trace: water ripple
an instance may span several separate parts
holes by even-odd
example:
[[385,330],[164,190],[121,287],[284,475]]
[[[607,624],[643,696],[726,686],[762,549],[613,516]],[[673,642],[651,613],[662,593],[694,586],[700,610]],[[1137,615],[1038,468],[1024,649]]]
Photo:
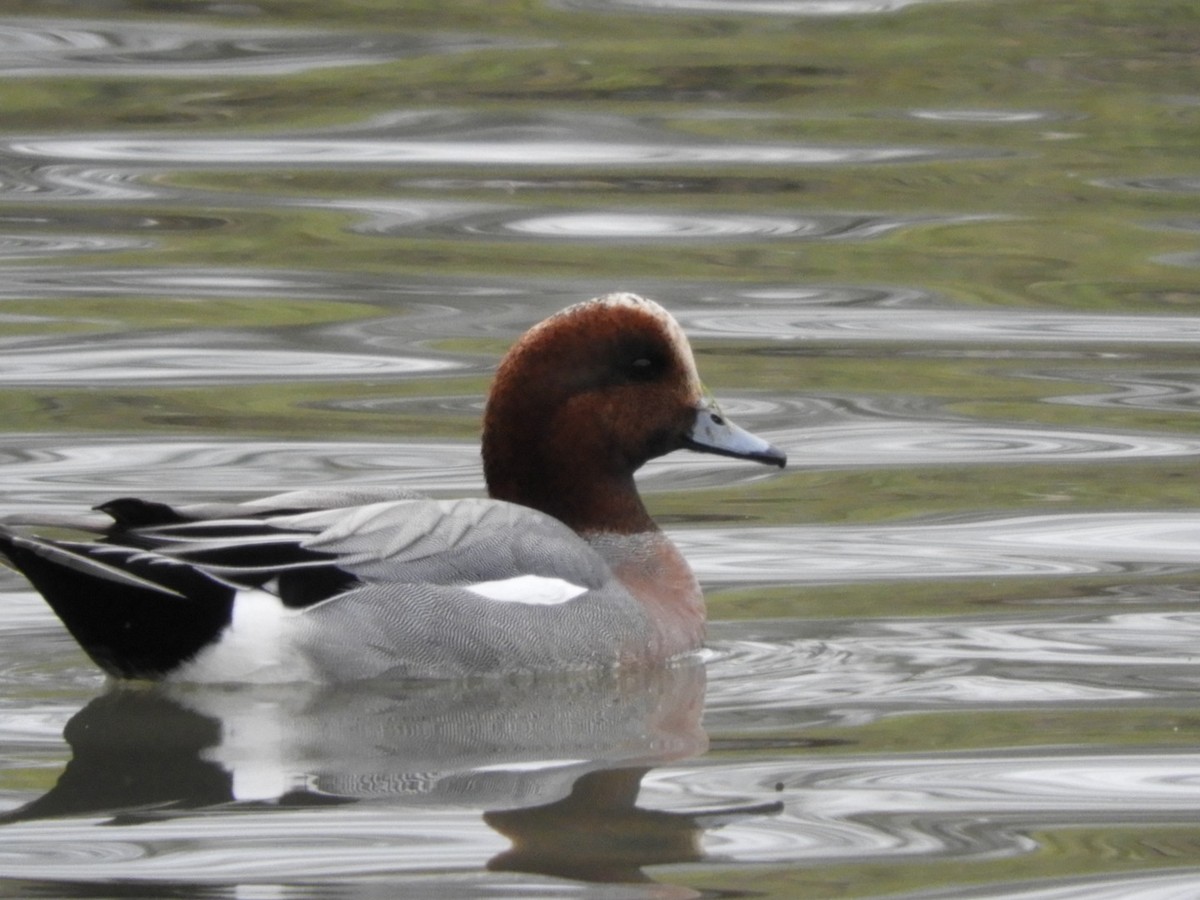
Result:
[[89,228],[101,231],[191,231],[223,227],[229,224],[229,219],[210,215],[125,213],[113,211],[98,212],[92,211],[43,211],[32,214],[0,214],[0,229],[9,226],[47,228]]
[[[371,282],[367,276],[338,276],[338,282],[325,273],[246,273],[267,282],[263,289],[279,293],[270,279],[291,286],[286,289],[309,296],[357,296],[381,301],[401,298],[407,301],[403,316],[341,322],[323,327],[322,332],[361,347],[402,349],[434,338],[440,340],[451,337],[515,338],[531,324],[576,301],[594,287],[570,282]],[[758,307],[898,309],[932,299],[926,292],[898,287],[816,286],[743,288],[730,291],[734,297]],[[705,329],[713,323],[703,315],[707,307],[695,305],[711,303],[722,309],[728,308],[728,293],[718,299],[703,296],[711,287],[683,284],[659,285],[652,293],[669,306],[677,318],[686,322],[693,339],[738,338],[757,334],[743,335],[732,329],[726,332]],[[122,274],[119,278],[103,271],[82,275],[80,280],[104,284],[117,280],[124,290],[139,290],[143,280],[151,284],[164,277],[161,272]],[[48,276],[43,270],[13,276],[18,285],[28,284],[34,289]],[[57,270],[65,282],[70,270]],[[211,276],[215,281],[222,277],[218,270]],[[185,281],[176,290],[188,290]],[[7,286],[0,283],[0,298]],[[340,288],[340,280],[346,278],[346,287]]]
[[90,235],[32,235],[0,234],[0,259],[17,259],[67,256],[80,253],[112,252],[145,249],[155,246],[152,241],[121,237]]
[[1190,457],[1200,453],[1200,439],[1182,435],[1176,436],[1093,432],[926,420],[898,421],[876,420],[827,425],[811,420],[794,424],[789,428],[769,431],[768,438],[793,454],[797,464],[813,467],[836,467],[922,465],[976,465],[1007,462],[1039,462]]
[[1178,231],[1189,233],[1200,233],[1200,218],[1176,218],[1157,223],[1157,226],[1167,230]]
[[1193,613],[1133,613],[1098,617],[1068,615],[1030,619],[967,618],[830,621],[712,622],[706,723],[712,732],[823,726],[856,727],[887,714],[932,710],[962,711],[1032,705],[1060,706],[1162,698],[1181,703],[1195,695],[1194,647],[1200,638],[1200,619]]
[[1162,264],[1192,268],[1200,268],[1200,252],[1184,252],[1158,255],[1153,258],[1154,261]]
[[698,805],[732,797],[782,797],[786,808],[782,816],[747,820],[709,838],[722,855],[745,861],[793,863],[797,860],[872,855],[971,856],[1026,853],[1039,849],[1028,829],[1044,829],[1047,818],[1077,820],[1085,814],[1091,823],[1139,823],[1147,816],[1186,823],[1200,808],[1200,757],[1191,753],[1098,754],[1001,752],[964,755],[926,754],[910,757],[790,758],[786,761],[727,761],[683,773],[661,770],[647,778],[647,791],[679,794]]
[[1032,754],[1001,754],[964,759],[943,759],[839,761],[831,766],[799,765],[804,772],[792,778],[795,785],[833,795],[822,799],[842,802],[841,814],[851,814],[849,808],[867,804],[873,812],[936,810],[940,812],[1000,813],[1071,812],[1102,810],[1129,814],[1136,808],[1147,812],[1200,810],[1200,755],[1185,752],[1156,754],[1145,752],[1134,755]]
[[[801,285],[730,288],[734,296],[749,301],[758,308],[768,310],[778,305],[794,312],[798,308],[822,307],[837,308],[843,307],[890,308],[917,306],[930,306],[936,299],[932,293],[919,288],[891,286]],[[692,324],[699,326],[709,321],[700,308],[686,315]],[[730,312],[718,301],[713,301],[719,315],[725,315]]]
[[481,861],[506,849],[508,841],[486,828],[475,810],[449,808],[406,818],[389,811],[360,806],[338,811],[335,824],[324,810],[248,811],[237,816],[235,829],[226,816],[138,824],[135,828],[97,829],[92,819],[63,819],[8,826],[0,858],[7,877],[82,880],[132,879],[173,884],[317,879],[437,869],[443,879],[452,871],[477,869]]
[[174,198],[179,196],[179,191],[145,182],[145,173],[72,165],[43,165],[33,164],[15,165],[7,161],[0,168],[0,198],[25,201],[34,200],[88,200],[121,201]]
[[231,383],[302,379],[320,380],[425,374],[459,367],[451,361],[410,357],[263,348],[201,347],[137,347],[114,342],[115,346],[88,348],[75,343],[62,347],[7,347],[0,359],[0,383],[12,385],[122,383],[153,381],[157,383]]
[[[857,727],[891,713],[1019,705],[1106,702],[1144,697],[1151,690],[1144,684],[1107,683],[1089,684],[1079,671],[1049,666],[1030,653],[1018,659],[1016,669],[1001,650],[993,650],[987,642],[995,637],[980,622],[941,622],[939,629],[891,628],[893,623],[873,621],[852,625],[789,621],[770,622],[765,633],[764,623],[712,622],[706,724],[711,732],[809,728],[821,726]],[[965,644],[979,649],[971,661],[957,660],[953,650]],[[929,643],[921,657],[914,657],[912,643],[917,640]],[[970,626],[977,626],[970,643],[959,633]]]
[[519,209],[440,201],[407,200],[388,204],[340,202],[334,206],[369,211],[373,220],[353,229],[361,233],[396,234],[415,229],[440,233],[502,238],[544,238],[592,241],[698,240],[719,241],[773,239],[835,240],[876,238],[901,228],[921,224],[956,224],[981,220],[985,217],[892,217],[850,214],[816,214],[795,216],[652,211],[565,211],[530,215]]
[[941,159],[990,155],[986,152],[896,147],[832,147],[755,144],[705,144],[696,139],[677,143],[621,143],[610,140],[488,139],[481,136],[472,140],[293,138],[264,139],[236,138],[19,138],[0,142],[0,148],[18,157],[80,162],[100,162],[165,166],[295,166],[398,165],[562,167],[625,165],[841,165]]
[[1179,412],[1200,412],[1200,372],[1112,372],[1094,371],[1042,373],[1038,376],[1051,380],[1074,382],[1087,382],[1112,387],[1116,390],[1044,398],[1044,402],[1061,403],[1075,406],[1125,408]]
[[[748,818],[708,837],[709,850],[726,859],[795,865],[797,861],[855,858],[952,857],[993,858],[1044,851],[1029,831],[1045,831],[1047,821],[1136,828],[1148,820],[1189,825],[1200,808],[1200,756],[1189,752],[1083,753],[1055,751],[1002,751],[948,754],[800,756],[763,760],[729,758],[705,761],[689,770],[660,769],[648,775],[644,788],[648,796],[676,796],[678,802],[700,807],[731,798],[779,798],[785,806],[780,816]],[[1008,884],[1002,896],[1058,897],[1129,896],[1066,890],[1056,877],[1053,890],[1012,893]],[[1158,885],[1159,877],[1139,875],[1136,880]]]
[[1063,114],[1036,110],[966,109],[914,109],[907,112],[908,116],[915,119],[939,122],[981,124],[1023,124],[1033,122],[1037,123],[1060,120],[1064,118]]
[[6,839],[0,849],[0,866],[8,872],[13,865],[18,869],[27,866],[61,865],[67,868],[83,868],[100,867],[100,872],[111,866],[143,858],[148,855],[148,848],[143,847],[136,841],[108,841],[88,840],[77,844],[54,841],[44,834],[34,834],[24,841],[17,839]]
[[984,423],[946,413],[932,398],[904,395],[862,396],[846,395],[789,397],[778,393],[768,396],[757,394],[720,395],[722,406],[735,417],[752,423],[756,432],[764,434],[789,452],[796,463],[809,467],[917,466],[926,465],[973,465],[1012,462],[1052,462],[1056,460],[1107,460],[1182,457],[1200,454],[1200,440],[1186,435],[1165,435],[1025,427]]
[[1154,176],[1102,179],[1097,179],[1094,184],[1105,187],[1131,189],[1147,191],[1191,194],[1200,192],[1200,176]]
[[681,310],[676,314],[690,334],[801,340],[907,341],[916,346],[949,342],[1088,344],[1113,344],[1200,343],[1200,317],[1046,312],[1014,309],[972,310],[903,309],[884,315],[878,311],[814,306],[799,310],[729,309]]
[[557,0],[557,5],[567,8],[599,12],[627,12],[707,15],[711,16],[758,15],[797,16],[801,17],[863,15],[895,12],[911,6],[940,0]]
[[[1040,881],[975,888],[957,895],[972,900],[1082,900],[1190,900],[1194,895],[1196,886],[1200,881],[1200,869],[1172,866],[1169,870],[1149,873],[1142,872],[1131,874],[1107,873],[1103,875],[1069,877],[1058,876]],[[1103,847],[1096,850],[1097,854],[1111,852],[1110,848]],[[945,897],[950,895],[939,893],[928,896]]]
[[[928,223],[947,224],[948,220],[929,217],[912,218],[854,215],[816,214],[801,216],[651,212],[624,211],[573,211],[527,216],[511,214],[479,218],[458,226],[464,233],[489,237],[530,237],[572,240],[625,242],[698,240],[723,241],[778,239],[833,240],[876,238],[910,225]],[[954,222],[968,221],[968,217],[955,217]]]
[[1008,576],[1059,576],[1122,572],[1191,572],[1200,568],[1200,514],[1116,512],[1003,517],[967,521],[855,526],[811,526],[684,529],[672,534],[702,581],[709,584],[785,583],[804,584],[947,578],[990,578]]
[[244,439],[202,442],[179,440],[123,439],[9,436],[0,445],[0,465],[4,467],[6,490],[2,505],[8,513],[51,492],[83,493],[100,499],[115,492],[170,492],[175,497],[204,494],[223,496],[254,495],[295,488],[392,485],[422,490],[481,490],[479,447],[464,443],[387,443],[316,441],[257,441]]
[[124,20],[119,23],[86,20],[13,18],[0,23],[0,75],[7,77],[41,77],[61,75],[88,77],[149,75],[155,78],[274,76],[294,74],[316,69],[376,63],[434,53],[462,52],[521,44],[494,38],[447,35],[435,36],[378,32],[367,34],[331,30],[320,32],[255,28],[224,28],[195,24],[140,22]]
[[[76,266],[58,265],[51,268],[38,266],[6,267],[4,279],[0,283],[0,298],[79,296],[158,297],[169,295],[180,298],[243,298],[247,297],[285,299],[303,298],[365,301],[411,296],[427,300],[467,294],[466,287],[406,284],[372,275],[274,269],[203,267],[150,267]],[[442,320],[447,316],[429,316]]]

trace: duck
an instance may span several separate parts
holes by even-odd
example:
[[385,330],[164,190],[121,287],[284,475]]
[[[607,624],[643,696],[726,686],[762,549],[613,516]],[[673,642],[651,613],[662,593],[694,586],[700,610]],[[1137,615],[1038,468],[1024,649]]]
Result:
[[[631,293],[613,293],[569,306],[531,327],[499,362],[484,408],[481,448],[487,498],[436,499],[403,490],[300,490],[242,502],[175,505],[130,496],[110,500],[79,516],[19,514],[0,520],[0,556],[25,575],[94,664],[114,679],[180,682],[347,682],[381,678],[452,679],[665,664],[696,652],[704,642],[706,616],[702,591],[685,558],[649,515],[633,475],[647,461],[681,449],[784,467],[786,453],[728,420],[702,384],[688,339],[676,319],[659,303]],[[37,527],[66,526],[85,533],[81,539],[46,538]]]

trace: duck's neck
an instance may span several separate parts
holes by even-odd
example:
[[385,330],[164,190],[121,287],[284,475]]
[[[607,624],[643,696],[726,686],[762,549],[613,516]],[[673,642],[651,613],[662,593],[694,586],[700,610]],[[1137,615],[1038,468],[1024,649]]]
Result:
[[655,633],[648,646],[636,648],[639,655],[664,659],[696,648],[703,642],[705,613],[703,595],[687,561],[649,515],[639,495],[632,474],[608,476],[582,465],[567,473],[560,465],[547,465],[534,453],[505,456],[485,452],[485,466],[491,497],[534,508],[570,526],[606,560],[614,574],[649,611]]
[[631,471],[602,449],[602,443],[594,434],[584,433],[589,417],[572,427],[570,415],[550,421],[540,420],[538,407],[528,405],[524,392],[508,390],[498,400],[495,390],[485,415],[482,450],[485,477],[491,497],[536,509],[561,521],[583,536],[592,532],[632,534],[659,530],[642,503]]
[[567,472],[560,467],[535,470],[536,457],[531,457],[520,466],[514,465],[501,472],[487,471],[489,492],[493,498],[516,503],[533,508],[554,517],[585,537],[592,533],[635,534],[660,531],[646,509],[631,474],[608,475],[580,468]]

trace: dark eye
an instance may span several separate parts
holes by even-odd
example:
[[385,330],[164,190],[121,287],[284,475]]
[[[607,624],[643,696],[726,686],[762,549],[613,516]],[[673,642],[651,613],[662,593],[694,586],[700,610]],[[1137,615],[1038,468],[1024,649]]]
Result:
[[626,373],[631,380],[638,381],[650,381],[656,379],[661,374],[663,366],[661,359],[651,355],[642,355],[631,359],[625,366]]

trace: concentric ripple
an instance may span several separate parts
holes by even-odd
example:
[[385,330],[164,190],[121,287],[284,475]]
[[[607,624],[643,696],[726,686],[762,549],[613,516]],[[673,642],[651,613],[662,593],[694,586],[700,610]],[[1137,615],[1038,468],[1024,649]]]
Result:
[[1101,391],[1045,398],[1045,402],[1060,403],[1078,406],[1124,408],[1181,412],[1200,412],[1200,371],[1162,372],[1119,372],[1087,371],[1078,373],[1060,372],[1038,376],[1054,380],[1088,382],[1113,388],[1109,391]]
[[789,219],[761,216],[718,216],[612,212],[582,212],[532,217],[510,221],[492,229],[485,227],[471,228],[473,232],[486,235],[509,233],[527,236],[590,240],[606,240],[743,239],[793,237],[812,237],[825,231],[815,219]]
[[484,217],[458,225],[465,233],[489,237],[519,237],[590,241],[640,242],[645,241],[734,241],[776,239],[830,240],[875,238],[924,220],[867,216],[818,214],[792,217],[785,216],[613,211],[569,211],[531,216],[508,214],[502,217]]
[[969,109],[913,109],[906,114],[914,119],[938,122],[998,125],[1008,125],[1052,121],[1064,118],[1061,114],[1035,110]]
[[353,230],[364,233],[398,234],[415,229],[450,235],[459,234],[492,238],[537,238],[595,242],[690,241],[732,241],[778,239],[828,240],[875,238],[907,226],[922,224],[961,224],[981,217],[893,217],[844,214],[819,214],[796,216],[644,211],[570,211],[528,215],[517,209],[470,204],[415,200],[391,204],[374,203],[358,207],[372,214],[372,221]]

